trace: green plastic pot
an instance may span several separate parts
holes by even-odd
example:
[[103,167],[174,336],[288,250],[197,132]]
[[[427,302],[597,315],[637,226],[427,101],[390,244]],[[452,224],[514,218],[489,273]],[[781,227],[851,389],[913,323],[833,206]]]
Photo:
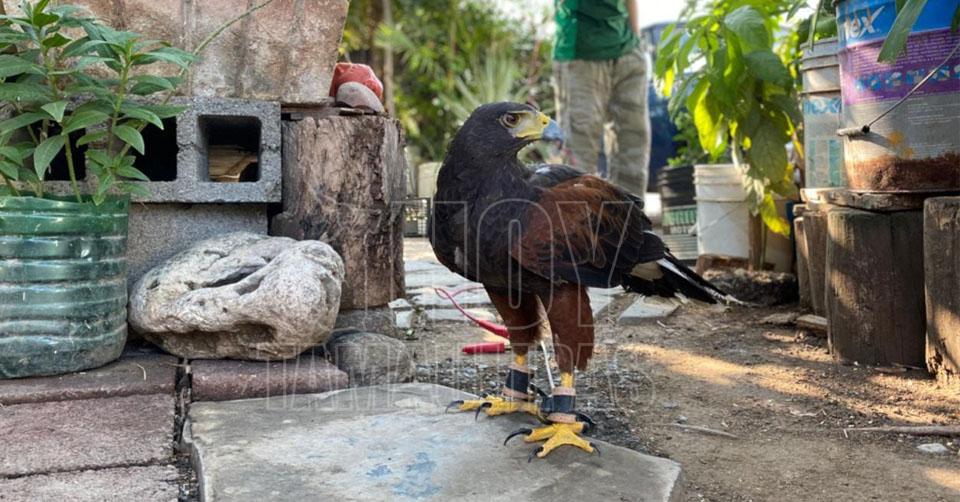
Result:
[[79,203],[62,198],[54,200],[31,197],[0,196],[0,379],[68,373],[101,366],[119,357],[126,340],[126,245],[129,202],[127,198],[108,200],[99,206],[89,203]]

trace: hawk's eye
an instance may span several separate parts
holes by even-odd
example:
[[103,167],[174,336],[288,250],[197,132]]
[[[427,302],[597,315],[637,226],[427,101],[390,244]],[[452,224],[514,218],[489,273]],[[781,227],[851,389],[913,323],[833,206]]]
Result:
[[515,113],[505,113],[501,118],[501,123],[506,127],[511,128],[515,127],[519,124],[520,120],[519,114]]

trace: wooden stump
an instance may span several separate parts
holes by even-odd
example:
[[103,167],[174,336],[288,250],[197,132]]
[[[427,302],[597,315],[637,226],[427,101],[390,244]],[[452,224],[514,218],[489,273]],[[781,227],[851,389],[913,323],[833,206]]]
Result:
[[927,334],[926,343],[926,367],[941,380],[960,384],[960,197],[941,197],[927,200],[925,205],[924,224],[924,256]]
[[815,315],[827,317],[827,303],[825,299],[826,281],[827,216],[829,208],[824,206],[815,209],[809,206],[803,218],[805,248],[807,261],[810,297],[810,305]]
[[794,219],[794,231],[796,246],[796,255],[797,259],[796,266],[797,277],[799,289],[799,303],[801,308],[807,309],[811,307],[810,275],[807,249],[805,236],[804,217],[801,216]]
[[919,367],[924,362],[925,328],[923,261],[923,214],[919,211],[880,213],[844,208],[832,208],[827,216],[828,234],[826,263],[827,271],[827,302],[830,350],[836,359],[870,365],[903,364]]
[[341,310],[356,309],[383,305],[404,294],[402,242],[402,221],[404,194],[404,159],[400,126],[396,120],[380,116],[334,116],[306,117],[298,121],[285,121],[282,126],[283,144],[283,212],[273,219],[271,233],[301,239],[321,239],[335,248],[343,258],[346,272],[341,300]]

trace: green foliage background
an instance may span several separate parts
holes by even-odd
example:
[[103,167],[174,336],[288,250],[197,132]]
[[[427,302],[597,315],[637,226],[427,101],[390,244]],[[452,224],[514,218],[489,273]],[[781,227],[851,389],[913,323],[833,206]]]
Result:
[[395,113],[407,135],[408,145],[417,161],[440,160],[453,133],[474,107],[481,103],[505,100],[530,101],[548,112],[553,108],[553,93],[550,81],[552,41],[536,39],[536,28],[553,21],[545,15],[540,18],[522,21],[506,17],[490,2],[479,0],[390,0],[393,20],[383,20],[383,0],[353,0],[350,5],[341,51],[345,60],[371,64],[376,71],[381,57],[376,53],[390,47],[395,55],[393,83]]

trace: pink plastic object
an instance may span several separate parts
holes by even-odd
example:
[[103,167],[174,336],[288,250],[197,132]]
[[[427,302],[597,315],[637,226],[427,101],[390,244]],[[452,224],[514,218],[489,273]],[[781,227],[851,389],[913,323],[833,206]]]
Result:
[[329,93],[330,97],[335,97],[338,89],[340,85],[346,82],[357,82],[362,84],[375,93],[378,99],[383,100],[383,85],[370,66],[359,64],[341,62],[336,64],[332,81]]

